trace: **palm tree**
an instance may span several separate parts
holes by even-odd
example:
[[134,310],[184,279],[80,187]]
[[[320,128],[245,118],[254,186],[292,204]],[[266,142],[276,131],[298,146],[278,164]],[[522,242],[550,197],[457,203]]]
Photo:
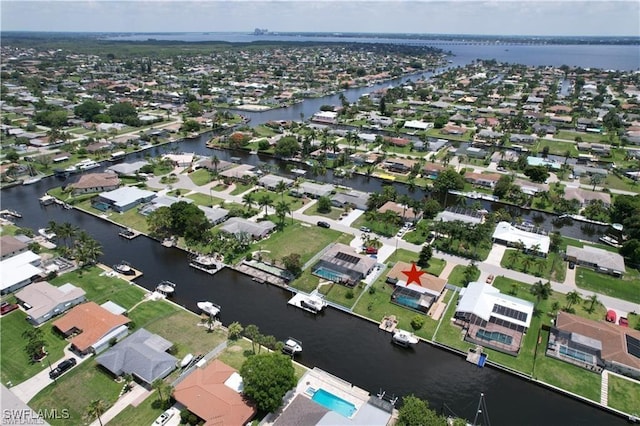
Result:
[[[96,263],[98,258],[103,254],[102,247],[98,241],[89,236],[89,237],[81,241],[79,239],[76,243],[75,253],[78,261],[81,267],[88,265],[92,265]],[[89,234],[83,233],[87,236]],[[81,237],[83,234],[81,232]]]
[[[57,234],[64,242],[67,247],[71,245],[66,242],[71,242],[77,236],[79,231],[77,227],[67,221],[59,226]],[[85,231],[83,235],[87,235]],[[82,233],[79,234],[82,235]]]
[[509,259],[512,264],[517,264],[521,254],[520,251],[516,250],[513,250],[509,252]]
[[547,300],[552,293],[553,292],[549,281],[543,284],[540,280],[531,286],[530,292],[536,297],[538,305],[542,300]]
[[265,217],[266,217],[268,213],[267,211],[268,207],[273,205],[273,203],[269,195],[267,194],[262,194],[260,198],[258,200],[258,204],[265,209]]
[[214,173],[217,177],[218,171],[218,166],[220,162],[220,160],[214,153],[211,158],[211,162],[214,168]]
[[526,273],[531,265],[533,264],[533,259],[529,256],[525,256],[522,261],[522,265],[523,271],[524,272]]
[[276,215],[280,220],[281,224],[284,225],[284,220],[287,214],[291,212],[291,210],[288,203],[281,201],[282,202],[278,202],[275,206]]
[[243,205],[247,207],[248,210],[250,210],[254,201],[254,195],[256,195],[252,192],[248,192],[242,197]]
[[572,305],[579,303],[582,300],[580,294],[575,290],[571,292],[566,294],[566,296],[567,304],[566,309],[570,309]]
[[282,201],[284,201],[284,194],[287,188],[287,187],[286,183],[282,180],[281,180],[276,184],[275,189],[276,192],[281,194],[282,198]]
[[106,410],[106,405],[104,401],[100,399],[92,400],[86,410],[86,415],[93,419],[93,418],[97,418],[99,422],[100,426],[102,426],[101,416]]
[[590,314],[594,312],[596,304],[600,303],[599,302],[598,296],[595,294],[593,294],[587,299],[590,303],[590,305],[588,309],[586,309],[589,314],[590,312]]
[[[153,389],[158,391],[159,401],[162,401],[161,402],[165,400],[165,398],[163,394],[167,389],[167,384],[161,379],[156,379],[152,384]],[[167,397],[168,399],[168,394]]]

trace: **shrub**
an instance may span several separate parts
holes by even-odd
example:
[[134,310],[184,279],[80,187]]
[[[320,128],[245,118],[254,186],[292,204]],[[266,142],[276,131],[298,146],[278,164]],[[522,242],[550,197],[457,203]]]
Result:
[[348,299],[353,299],[354,297],[354,293],[352,289],[349,289],[346,293],[345,297]]
[[415,315],[411,320],[410,325],[411,323],[411,327],[415,330],[418,330],[424,326],[425,320],[424,316],[420,315]]
[[368,291],[370,292],[368,293],[372,295],[375,294],[376,291],[374,286],[371,286]]

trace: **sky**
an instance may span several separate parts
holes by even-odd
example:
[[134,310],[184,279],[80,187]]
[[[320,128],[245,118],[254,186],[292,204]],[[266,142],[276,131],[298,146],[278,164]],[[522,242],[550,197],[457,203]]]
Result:
[[122,1],[102,0],[80,1],[56,0],[0,0],[0,23],[3,31],[137,32],[251,32],[255,28],[266,28],[273,32],[366,32],[389,33],[525,35],[594,36],[640,36],[640,0],[599,1],[567,0],[563,1],[543,0],[521,0],[517,1],[495,0],[367,0],[363,1],[343,0],[302,0],[292,1],[270,0],[255,1],[249,0],[126,0]]

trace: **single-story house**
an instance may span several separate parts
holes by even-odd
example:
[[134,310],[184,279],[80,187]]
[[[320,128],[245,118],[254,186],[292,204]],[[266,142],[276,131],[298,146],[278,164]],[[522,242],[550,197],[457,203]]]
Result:
[[277,186],[280,182],[283,182],[287,188],[291,186],[294,182],[292,179],[271,174],[269,174],[260,178],[258,181],[259,184],[267,189],[271,190],[275,190]]
[[24,252],[28,250],[28,244],[13,236],[8,235],[0,236],[0,260],[3,260]]
[[268,220],[260,222],[253,222],[243,218],[237,217],[231,217],[222,226],[220,230],[237,236],[246,235],[250,236],[252,239],[257,240],[264,238],[272,232],[277,227],[274,223]]
[[536,142],[538,138],[535,134],[531,135],[519,134],[512,134],[509,139],[511,143],[522,144],[532,144]]
[[129,210],[141,203],[149,202],[151,200],[156,197],[156,192],[141,189],[136,187],[125,186],[111,191],[105,192],[99,194],[99,201],[103,203],[108,207],[118,212],[124,212]]
[[549,185],[545,183],[537,183],[518,178],[513,180],[513,184],[519,187],[524,194],[531,195],[535,195],[540,192],[547,191],[549,190]]
[[465,155],[471,158],[483,159],[487,157],[488,153],[487,151],[481,148],[473,147],[461,147],[456,150],[456,156]]
[[116,376],[121,376],[129,374],[147,384],[152,384],[155,380],[162,379],[168,375],[175,369],[178,359],[166,352],[173,346],[171,342],[158,335],[141,328],[112,347],[96,358],[96,362]]
[[312,116],[311,121],[321,123],[331,124],[335,124],[337,121],[337,116],[338,116],[337,112],[331,111],[321,111],[317,112]]
[[335,189],[335,186],[330,184],[322,184],[311,182],[303,182],[296,188],[292,189],[291,193],[294,195],[304,195],[308,196],[312,198],[317,198],[325,196],[330,196]]
[[29,250],[28,250],[0,261],[0,294],[6,294],[17,290],[31,283],[36,278],[45,272],[40,268],[41,262],[41,256]]
[[406,173],[410,171],[414,165],[418,163],[417,161],[411,159],[405,158],[387,158],[382,165],[383,167],[392,172],[399,173]]
[[404,126],[406,128],[420,130],[426,130],[434,127],[434,123],[429,122],[425,122],[421,120],[409,120],[405,121]]
[[503,133],[494,131],[487,129],[482,129],[476,134],[475,139],[478,141],[494,142],[500,140],[504,135]]
[[69,283],[56,287],[45,281],[32,283],[16,293],[15,297],[25,310],[28,316],[27,320],[34,325],[39,325],[52,318],[63,313],[86,300],[85,291]]
[[183,405],[191,412],[205,421],[205,425],[243,425],[249,423],[257,411],[255,407],[242,393],[242,379],[236,370],[216,358],[204,367],[197,368],[175,387],[173,394],[176,401]]
[[483,173],[465,172],[464,179],[474,185],[490,188],[494,188],[496,184],[503,175],[496,173]]
[[611,206],[611,197],[609,193],[601,192],[597,192],[580,188],[572,187],[565,187],[565,199],[570,200],[575,199],[579,201],[581,206],[583,207],[594,201],[599,200],[603,202],[604,206]]
[[[407,287],[407,280],[408,278],[404,271],[411,271],[413,265],[399,260],[387,274],[387,279],[395,280],[395,285],[415,289],[422,293],[426,293],[434,297],[432,301],[438,298],[442,294],[447,282],[446,280],[430,274],[426,272],[419,276],[420,284],[410,283]],[[416,267],[419,271],[420,267]],[[415,287],[421,287],[418,289]]]
[[221,207],[217,206],[213,207],[199,206],[197,207],[204,212],[206,217],[213,225],[217,225],[223,222],[227,219],[229,214],[229,210],[227,210]]
[[59,331],[65,338],[70,338],[72,351],[73,350],[81,354],[98,353],[108,348],[112,339],[120,340],[128,334],[128,329],[127,325],[130,321],[130,319],[121,314],[115,314],[106,308],[91,301],[90,301],[74,307],[62,317],[58,319],[53,323],[53,327]]
[[384,213],[388,211],[392,211],[396,213],[405,222],[411,222],[416,223],[421,220],[423,215],[421,211],[416,212],[409,206],[392,201],[389,201],[376,210],[380,213]]
[[254,173],[255,166],[247,164],[243,164],[220,172],[220,176],[233,180],[243,180],[256,175],[255,171]]
[[624,259],[620,254],[606,250],[588,246],[583,247],[567,246],[565,257],[568,260],[580,265],[590,267],[597,271],[620,277],[626,272]]
[[172,164],[178,167],[187,167],[191,165],[196,157],[195,153],[184,153],[182,154],[166,154],[162,156],[162,160],[167,160]]
[[475,224],[481,224],[484,220],[484,215],[473,209],[460,208],[452,207],[448,207],[443,211],[439,212],[436,216],[434,221],[450,222],[459,221],[464,223]]
[[477,344],[517,356],[523,339],[530,325],[534,310],[534,304],[530,302],[512,296],[501,294],[500,290],[493,286],[482,282],[472,282],[466,287],[461,290],[459,299],[454,316],[456,323],[466,328],[465,340]]
[[331,197],[331,202],[334,206],[342,208],[346,206],[352,206],[357,209],[363,210],[367,210],[367,202],[369,198],[369,193],[353,190],[346,193],[337,193]]
[[561,169],[562,165],[560,162],[555,161],[551,161],[547,159],[540,157],[528,156],[527,159],[527,165],[530,166],[543,166],[554,169]]
[[517,228],[509,223],[503,221],[498,223],[492,236],[492,240],[497,243],[503,244],[512,247],[522,244],[525,250],[530,251],[535,251],[538,255],[545,256],[549,253],[550,240],[550,236],[527,231]]
[[107,168],[107,170],[111,171],[121,176],[133,176],[138,173],[141,168],[149,164],[147,161],[138,161],[130,163],[122,163],[113,165]]
[[183,201],[190,204],[194,202],[192,199],[184,197],[176,197],[168,195],[160,195],[152,199],[147,203],[140,207],[139,212],[142,215],[147,216],[158,209],[162,207],[169,207],[175,203]]
[[376,260],[368,256],[356,253],[352,247],[340,243],[336,243],[329,248],[321,257],[319,261],[312,267],[313,274],[322,278],[342,284],[351,287],[355,286],[373,270],[376,264]]
[[217,165],[209,158],[204,158],[197,161],[194,166],[194,169],[200,168],[204,168],[208,170],[213,171],[221,172],[235,166],[235,164],[231,162],[223,160],[218,159]]
[[629,327],[622,327],[616,324],[593,320],[560,311],[551,330],[547,346],[546,355],[574,364],[592,371],[600,372],[604,369],[640,380],[640,332]]
[[78,181],[68,186],[72,188],[74,195],[88,193],[108,191],[116,189],[120,186],[120,179],[116,173],[91,173],[87,174],[84,174],[79,177]]

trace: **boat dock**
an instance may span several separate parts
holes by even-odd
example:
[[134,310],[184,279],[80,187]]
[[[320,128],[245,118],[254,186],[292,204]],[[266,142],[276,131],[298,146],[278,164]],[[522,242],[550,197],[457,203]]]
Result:
[[22,215],[16,211],[12,210],[5,209],[5,210],[0,211],[0,216],[8,216],[16,218],[22,218]]
[[327,302],[325,301],[323,296],[317,293],[307,294],[301,292],[297,292],[288,302],[288,304],[299,308],[314,314],[318,314],[327,306]]
[[384,330],[384,331],[393,333],[395,330],[398,324],[398,320],[397,320],[395,315],[388,315],[383,318],[379,326],[379,329]]
[[129,229],[122,230],[118,235],[124,238],[131,240],[135,238],[140,235],[141,235],[141,233],[132,229],[128,228]]
[[136,269],[132,267],[130,269],[135,273],[130,275],[125,275],[117,272],[113,268],[103,264],[98,263],[97,266],[102,269],[109,274],[120,278],[129,282],[132,282],[143,275],[142,271]]
[[466,361],[478,366],[480,368],[484,367],[487,357],[488,359],[488,354],[484,353],[482,346],[476,346],[476,348],[470,348],[467,354]]

